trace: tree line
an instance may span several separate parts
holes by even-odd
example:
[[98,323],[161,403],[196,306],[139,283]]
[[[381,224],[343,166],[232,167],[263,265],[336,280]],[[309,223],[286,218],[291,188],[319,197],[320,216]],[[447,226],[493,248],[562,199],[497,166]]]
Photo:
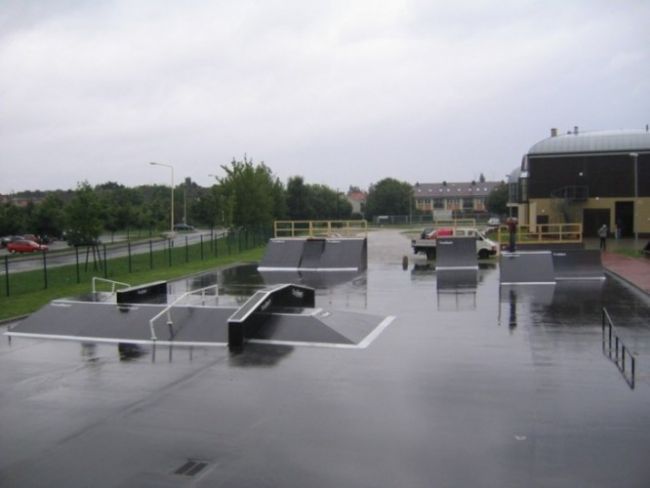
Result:
[[[275,219],[306,220],[371,218],[377,215],[408,215],[412,210],[413,189],[411,184],[391,178],[386,178],[370,186],[363,215],[352,213],[352,207],[345,194],[322,184],[309,184],[300,176],[290,177],[285,186],[268,166],[245,157],[221,166],[224,176],[215,179],[215,184],[204,188],[188,178],[174,189],[174,222],[209,228],[228,227],[270,226]],[[171,187],[163,185],[143,185],[130,188],[112,181],[94,186],[86,182],[80,182],[75,190],[44,192],[36,191],[23,194],[30,201],[24,206],[8,203],[0,205],[0,235],[30,233],[59,238],[65,235],[70,243],[83,243],[96,240],[102,232],[114,232],[132,229],[143,229],[157,232],[170,228]]]

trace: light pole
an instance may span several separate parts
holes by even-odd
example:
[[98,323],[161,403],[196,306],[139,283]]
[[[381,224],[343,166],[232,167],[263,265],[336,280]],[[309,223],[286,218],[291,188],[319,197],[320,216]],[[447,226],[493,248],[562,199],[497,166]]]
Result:
[[633,222],[635,238],[635,249],[639,248],[638,247],[638,224],[637,226],[638,219],[637,215],[639,211],[638,204],[638,153],[631,153],[628,155],[632,158],[634,167],[634,195],[633,214],[634,220]]
[[172,165],[161,163],[155,162],[151,162],[148,164],[153,165],[166,167],[171,169],[171,201],[170,224],[170,231],[173,235],[174,229],[174,168]]

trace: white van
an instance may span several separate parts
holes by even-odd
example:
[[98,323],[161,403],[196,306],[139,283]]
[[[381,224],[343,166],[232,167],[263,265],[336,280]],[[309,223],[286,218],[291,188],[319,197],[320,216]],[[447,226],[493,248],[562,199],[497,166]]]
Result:
[[498,244],[485,236],[481,231],[474,227],[444,227],[436,229],[426,230],[421,233],[422,239],[412,240],[412,247],[415,254],[420,253],[426,254],[429,259],[435,258],[436,252],[436,241],[437,237],[475,237],[477,252],[479,259],[486,259],[498,253]]

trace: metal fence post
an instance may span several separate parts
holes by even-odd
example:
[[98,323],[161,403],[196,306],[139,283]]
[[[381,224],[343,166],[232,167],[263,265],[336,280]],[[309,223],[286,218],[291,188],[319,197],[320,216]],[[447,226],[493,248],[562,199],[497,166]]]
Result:
[[170,239],[168,239],[168,259],[169,265],[171,268],[172,264],[172,240]]
[[8,256],[4,256],[5,277],[6,296],[10,296],[10,290],[9,271],[8,260]]
[[47,289],[48,287],[47,265],[46,253],[47,252],[43,251],[42,250],[43,260],[44,282],[44,289]]
[[150,269],[153,269],[153,249],[152,242],[153,241],[149,240],[149,253]]
[[203,234],[201,234],[200,237],[200,259],[203,260],[204,258],[204,250],[203,243],[204,245],[203,238]]
[[77,282],[79,284],[81,280],[80,279],[79,259],[79,249],[77,245],[75,245],[76,268],[76,272]]
[[108,275],[107,264],[107,251],[106,244],[103,244],[103,248],[104,264],[104,278],[106,279]]
[[185,257],[186,263],[189,262],[189,255],[188,240],[188,236],[185,236]]
[[131,247],[130,240],[127,241],[128,262],[128,272],[131,273],[132,273],[132,262]]

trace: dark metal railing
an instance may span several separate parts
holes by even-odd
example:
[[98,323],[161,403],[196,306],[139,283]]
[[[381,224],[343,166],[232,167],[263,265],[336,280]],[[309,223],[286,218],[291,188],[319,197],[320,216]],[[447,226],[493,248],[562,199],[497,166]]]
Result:
[[602,342],[603,352],[610,360],[616,364],[631,389],[635,389],[636,357],[624,343],[618,334],[610,316],[605,307],[602,307]]

